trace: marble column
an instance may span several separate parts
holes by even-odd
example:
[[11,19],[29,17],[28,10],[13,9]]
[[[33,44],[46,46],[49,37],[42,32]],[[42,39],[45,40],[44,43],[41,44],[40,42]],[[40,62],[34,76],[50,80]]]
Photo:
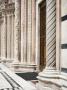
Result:
[[27,56],[27,50],[26,52],[27,48],[26,46],[27,46],[26,42],[27,42],[26,38],[27,40],[26,36],[27,37],[26,33],[27,35],[27,0],[21,0],[21,19],[22,17],[21,22],[21,63],[25,64],[27,59],[26,60]]
[[28,24],[27,37],[27,63],[30,64],[31,64],[32,57],[31,59],[32,53],[32,0],[28,0]]
[[20,60],[21,55],[20,57],[21,54],[20,53],[21,49],[20,51],[21,47],[21,33],[20,35],[21,31],[21,6],[20,2],[21,4],[20,0],[15,0],[15,27],[14,36],[15,34],[14,41],[14,56],[15,62],[19,62]]
[[10,48],[11,42],[11,27],[12,29],[10,22],[11,22],[10,17],[10,15],[7,15],[7,59],[10,59],[11,53],[10,54],[11,50],[11,46]]
[[47,0],[46,1],[46,67],[51,69],[51,68],[55,69],[56,67],[56,0],[49,0],[51,1]]
[[[59,72],[56,68],[56,0],[46,0],[46,68],[41,72],[40,72],[38,77],[39,81],[38,88],[41,90],[46,90],[44,89],[49,90],[54,90],[55,89],[56,90],[61,90],[59,89],[58,88],[58,83],[57,82],[61,83],[59,81]],[[57,86],[57,89],[56,88]]]
[[11,17],[12,20],[11,25],[12,28],[11,33],[11,59],[14,59],[14,14],[12,14]]
[[32,58],[31,63],[34,64],[35,64],[35,48],[36,42],[35,44],[36,40],[35,42],[36,36],[36,0],[32,0]]
[[[42,75],[43,77],[43,73],[45,76],[44,72],[45,74],[46,72],[49,73],[49,76],[50,75],[54,74],[53,73],[53,72],[56,73],[56,0],[46,0],[46,67],[43,71],[43,72],[38,75]],[[52,73],[52,74],[50,74],[50,73]],[[47,75],[48,77],[48,75],[47,73]]]
[[7,19],[6,15],[3,15],[3,22],[1,28],[1,55],[2,59],[6,58],[6,35],[7,23]]
[[24,26],[24,17],[23,19],[24,15],[24,0],[21,0],[21,19],[22,17],[21,22],[21,63],[25,62],[23,61],[24,59],[24,57],[23,52],[24,54],[23,49],[23,38]]
[[27,7],[28,1],[26,0],[24,0],[24,30],[23,35],[24,33],[24,39],[23,37],[24,41],[23,40],[24,44],[24,63],[27,63],[27,18],[28,20],[27,15],[28,15],[27,11]]

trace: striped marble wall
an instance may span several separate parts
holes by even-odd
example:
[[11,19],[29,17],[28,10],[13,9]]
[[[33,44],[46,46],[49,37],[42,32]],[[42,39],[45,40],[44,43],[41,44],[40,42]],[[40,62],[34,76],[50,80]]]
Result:
[[67,0],[61,0],[61,32],[60,30],[61,34],[61,67],[63,68],[67,68]]

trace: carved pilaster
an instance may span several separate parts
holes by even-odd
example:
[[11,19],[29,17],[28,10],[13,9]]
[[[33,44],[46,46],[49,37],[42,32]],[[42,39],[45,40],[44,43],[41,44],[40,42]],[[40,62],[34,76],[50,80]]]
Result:
[[21,11],[20,0],[15,0],[15,30],[14,34],[15,32],[14,36],[15,34],[14,42],[14,46],[15,44],[14,49],[14,57],[16,62],[18,62],[20,59],[20,47],[21,43],[20,39],[21,33],[20,35],[21,27],[21,13],[20,9]]
[[24,33],[23,31],[24,37],[24,63],[27,63],[27,29],[28,27],[27,22],[28,18],[27,17],[28,13],[27,12],[27,8],[28,0],[24,0]]
[[35,44],[36,32],[36,0],[32,0],[32,58],[31,63],[34,64],[35,64],[35,48],[36,42]]
[[31,24],[32,26],[32,9],[31,11],[32,7],[32,0],[28,0],[28,25],[27,38],[27,63],[30,64],[31,64],[31,60],[32,50],[32,29]]
[[11,18],[12,16],[11,20],[12,18],[11,27],[12,27],[11,34],[11,59],[15,58],[14,57],[14,15],[12,14]]
[[27,45],[26,42],[26,34],[27,30],[26,32],[27,28],[27,15],[26,14],[27,10],[26,6],[27,8],[26,4],[27,6],[26,2],[27,4],[27,0],[21,0],[21,19],[22,17],[21,22],[21,63],[24,63],[22,64],[26,63],[26,52],[27,54],[26,49],[27,49],[26,46]]
[[11,16],[9,15],[7,15],[7,58],[9,58],[10,60],[11,55],[10,51],[11,53],[11,46],[10,48],[11,42],[11,27],[12,29],[11,25],[10,21],[11,23],[11,18],[10,20]]
[[5,58],[6,58],[6,36],[7,24],[7,18],[5,14],[3,17],[3,22],[1,28],[1,56]]

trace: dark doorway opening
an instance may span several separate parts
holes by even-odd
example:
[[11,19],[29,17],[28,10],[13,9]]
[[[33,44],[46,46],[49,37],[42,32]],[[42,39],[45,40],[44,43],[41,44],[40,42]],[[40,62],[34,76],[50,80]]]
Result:
[[40,6],[40,70],[42,71],[45,66],[46,62],[46,1],[44,0],[40,3],[39,8]]

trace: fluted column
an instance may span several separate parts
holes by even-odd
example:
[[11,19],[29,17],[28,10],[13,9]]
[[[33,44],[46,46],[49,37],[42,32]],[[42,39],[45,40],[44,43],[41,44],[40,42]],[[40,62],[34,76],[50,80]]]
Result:
[[14,57],[16,62],[18,62],[19,61],[21,56],[20,55],[20,50],[21,42],[20,44],[21,40],[20,41],[21,33],[20,35],[21,27],[21,11],[20,0],[15,0],[15,30],[14,34],[15,32],[14,36],[15,34],[14,41],[14,46],[15,44],[14,49]]
[[11,34],[11,26],[10,21],[11,23],[10,16],[11,15],[7,15],[7,58],[10,59],[10,52],[11,46],[10,48],[11,42],[11,36],[10,38]]
[[36,42],[35,44],[36,32],[36,0],[32,0],[32,58],[31,63],[34,64],[35,64],[35,46]]
[[53,68],[53,70],[56,66],[56,0],[46,0],[46,67],[49,68]]
[[27,12],[27,8],[28,0],[24,0],[24,63],[27,63],[27,29],[28,25],[27,27],[27,22],[28,18],[27,17],[28,13]]
[[24,26],[24,17],[23,19],[24,15],[24,0],[21,0],[21,19],[22,17],[21,22],[21,63],[25,62],[24,61],[24,57],[23,52],[24,54],[23,49],[23,38]]
[[30,64],[31,64],[31,60],[32,58],[31,59],[32,51],[32,25],[31,27],[32,23],[32,7],[31,9],[32,5],[32,0],[28,0],[28,25],[27,38],[27,63]]
[[27,42],[26,38],[27,40],[26,36],[27,37],[26,33],[27,35],[27,0],[21,0],[21,19],[22,17],[21,22],[21,63],[24,63],[22,64],[26,63],[27,57],[27,47],[25,46],[27,46],[26,42]]
[[13,13],[11,17],[12,21],[11,24],[12,28],[11,33],[11,59],[15,58],[14,57],[14,15]]
[[7,26],[6,28],[7,24],[7,18],[4,14],[3,18],[3,22],[1,28],[1,57],[6,58],[6,32]]

